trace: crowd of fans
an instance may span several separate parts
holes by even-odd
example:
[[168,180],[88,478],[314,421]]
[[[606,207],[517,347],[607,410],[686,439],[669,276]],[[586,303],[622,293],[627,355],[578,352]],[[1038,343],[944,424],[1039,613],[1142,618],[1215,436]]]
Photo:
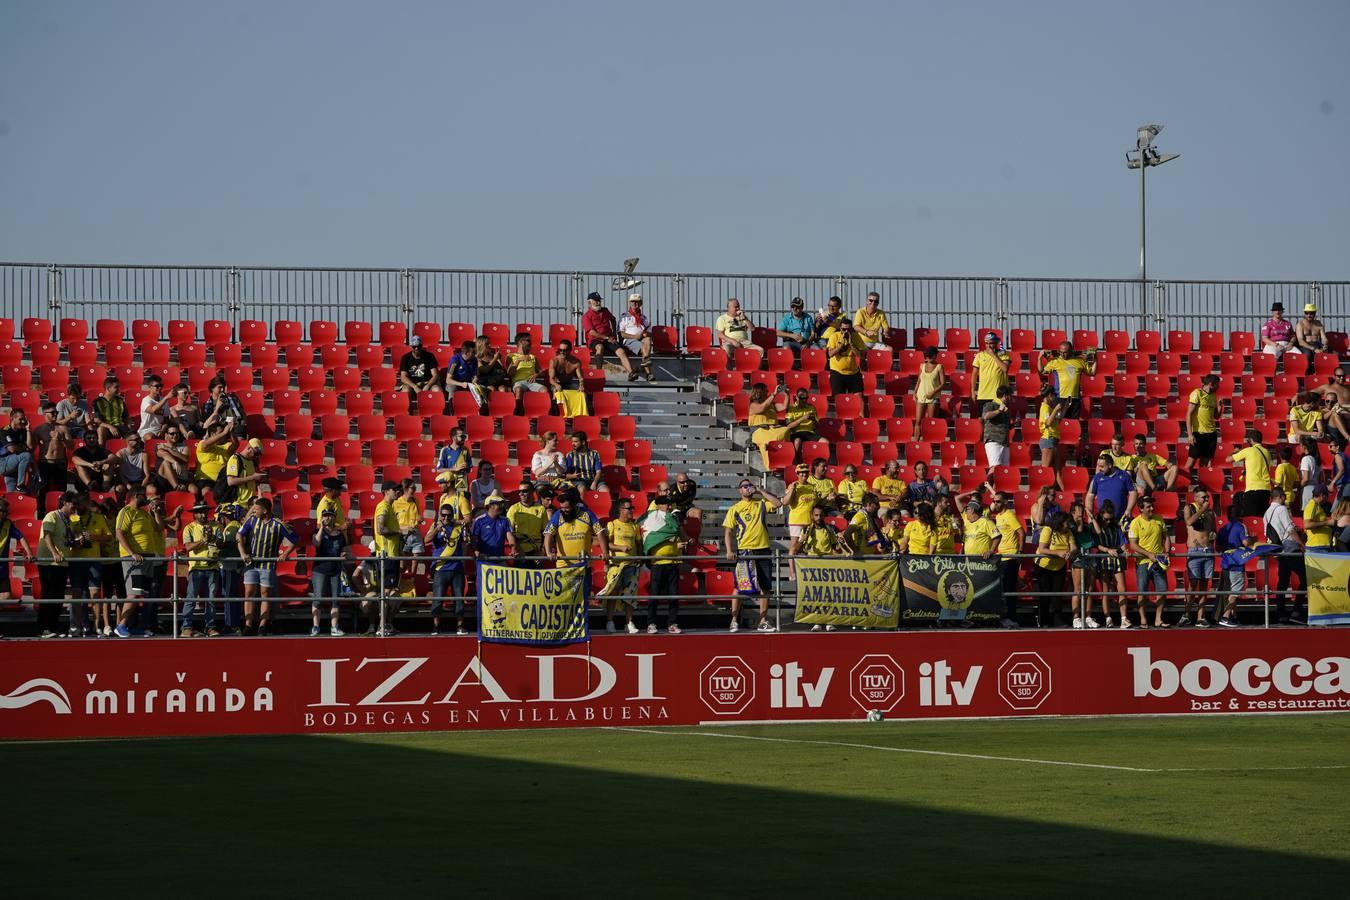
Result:
[[[491,462],[475,459],[464,428],[453,428],[436,456],[437,496],[421,494],[413,479],[388,482],[359,543],[342,479],[327,477],[315,509],[282,516],[259,464],[263,443],[250,435],[243,404],[218,377],[200,405],[187,385],[166,386],[153,375],[135,413],[111,377],[91,403],[73,383],[60,403],[43,402],[38,425],[14,409],[4,430],[0,469],[8,492],[39,497],[41,521],[35,546],[19,531],[0,497],[0,599],[10,599],[11,559],[36,560],[40,597],[69,597],[67,625],[61,629],[62,604],[39,604],[41,636],[146,636],[162,626],[160,602],[181,594],[180,635],[266,634],[273,626],[281,563],[305,556],[296,572],[311,579],[313,629],[340,635],[345,609],[371,633],[394,634],[400,600],[430,590],[432,631],[466,632],[466,603],[476,559],[534,567],[574,561],[604,563],[606,629],[634,632],[641,571],[648,570],[648,632],[658,631],[658,603],[666,601],[665,629],[678,634],[680,575],[690,552],[704,552],[696,484],[681,472],[639,509],[630,495],[611,496],[585,434],[543,433],[518,494],[501,491]],[[730,629],[739,629],[743,600],[755,600],[758,629],[773,630],[767,608],[777,574],[771,528],[786,514],[788,556],[958,554],[1002,558],[1007,627],[1018,627],[1020,601],[1035,598],[1038,624],[1081,628],[1237,625],[1236,603],[1255,589],[1248,571],[1255,556],[1275,548],[1277,617],[1301,622],[1304,548],[1350,549],[1349,377],[1340,371],[1298,397],[1289,414],[1287,443],[1271,449],[1255,427],[1221,462],[1242,466],[1242,488],[1223,511],[1200,475],[1218,456],[1218,377],[1208,375],[1187,398],[1184,460],[1141,434],[1117,434],[1090,457],[1093,473],[1081,490],[1064,490],[1069,451],[1084,463],[1084,445],[1061,445],[1063,423],[1084,417],[1082,382],[1096,371],[1096,353],[1065,343],[1034,358],[1042,384],[1034,404],[1040,464],[1055,473],[1023,516],[995,476],[1010,460],[1019,401],[1012,396],[1013,359],[996,332],[988,332],[958,379],[935,347],[926,349],[912,384],[915,426],[938,417],[975,422],[987,475],[975,489],[958,491],[924,461],[889,460],[871,480],[805,452],[818,440],[822,406],[809,390],[753,384],[747,419],[768,470],[770,446],[782,441],[793,449],[781,497],[747,477],[721,519],[720,552],[738,570]],[[564,419],[587,413],[579,359],[562,339],[543,363],[524,332],[508,354],[483,337],[463,343],[443,368],[415,335],[398,363],[398,388],[418,398],[467,390],[484,410],[493,392],[547,393]],[[795,357],[814,347],[825,351],[832,399],[863,392],[867,351],[886,345],[890,325],[876,292],[850,317],[837,296],[812,315],[798,297],[771,332]],[[592,293],[578,333],[593,362],[606,360],[628,380],[651,379],[652,328],[635,293],[618,319]],[[1293,326],[1278,303],[1260,332],[1260,350],[1276,356],[1324,351],[1327,337],[1313,307]],[[713,325],[714,339],[726,351],[763,351],[752,322],[734,298]],[[1162,604],[1179,599],[1181,616],[1169,624]],[[1174,514],[1159,514],[1160,498],[1175,494]]]
[[[1077,350],[1068,340],[1034,357],[1041,383],[1034,405],[1040,465],[1053,472],[1054,483],[1041,487],[1026,517],[1016,514],[1013,492],[995,488],[996,472],[1009,466],[1013,427],[1019,418],[1012,390],[1013,355],[1003,348],[999,332],[987,331],[967,364],[968,387],[959,392],[936,347],[927,347],[911,384],[915,427],[940,415],[975,422],[986,474],[978,488],[957,492],[922,461],[913,462],[906,481],[894,457],[869,484],[858,478],[856,465],[843,465],[832,478],[824,453],[804,458],[805,449],[818,439],[822,410],[806,388],[771,390],[760,381],[749,390],[747,425],[769,471],[771,446],[791,444],[793,460],[785,496],[791,555],[958,554],[1001,558],[1007,607],[1003,627],[1019,627],[1019,600],[1034,595],[1040,624],[1082,628],[1238,625],[1238,601],[1253,594],[1252,559],[1275,550],[1276,619],[1285,623],[1303,623],[1304,547],[1350,551],[1350,472],[1345,415],[1350,409],[1350,378],[1340,368],[1296,399],[1289,412],[1286,444],[1267,448],[1259,429],[1247,427],[1242,445],[1219,461],[1241,467],[1241,487],[1222,511],[1199,471],[1213,468],[1219,445],[1219,376],[1208,374],[1186,398],[1185,460],[1170,456],[1144,434],[1113,434],[1108,445],[1073,461],[1091,464],[1092,472],[1079,496],[1065,489],[1066,451],[1060,440],[1063,423],[1084,416],[1082,381],[1096,372],[1096,349]],[[826,351],[831,398],[861,393],[864,351],[885,341],[888,324],[874,292],[851,319],[836,296],[812,316],[798,297],[774,331],[797,358],[808,347]],[[1311,303],[1297,326],[1286,321],[1278,302],[1260,332],[1260,349],[1270,355],[1325,352],[1326,333]],[[753,327],[734,299],[713,327],[722,347],[738,350]],[[1182,607],[1175,623],[1164,618],[1163,603],[1171,597]],[[1175,515],[1159,515],[1159,500],[1170,493]]]

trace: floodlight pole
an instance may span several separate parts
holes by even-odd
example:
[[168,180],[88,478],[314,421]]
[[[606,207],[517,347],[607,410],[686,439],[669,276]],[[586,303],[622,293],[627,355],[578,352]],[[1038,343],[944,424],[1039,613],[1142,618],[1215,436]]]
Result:
[[1141,153],[1140,179],[1140,286],[1141,318],[1145,331],[1151,327],[1148,319],[1148,300],[1146,216],[1146,174],[1148,166],[1143,153]]

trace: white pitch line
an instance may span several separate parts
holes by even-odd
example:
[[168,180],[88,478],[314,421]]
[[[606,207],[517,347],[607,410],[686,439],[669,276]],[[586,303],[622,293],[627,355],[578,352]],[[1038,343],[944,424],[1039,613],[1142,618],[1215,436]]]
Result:
[[1170,773],[1241,772],[1296,771],[1350,769],[1350,765],[1308,765],[1306,766],[1236,767],[1181,768],[1167,768],[1157,769],[1151,771]]
[[635,728],[616,726],[605,730],[657,735],[679,735],[698,736],[756,741],[826,746],[912,754],[1055,766],[1074,767],[1144,773],[1158,773],[1160,769],[1130,767],[1112,765],[987,755],[843,742],[765,737],[712,732],[672,731]]

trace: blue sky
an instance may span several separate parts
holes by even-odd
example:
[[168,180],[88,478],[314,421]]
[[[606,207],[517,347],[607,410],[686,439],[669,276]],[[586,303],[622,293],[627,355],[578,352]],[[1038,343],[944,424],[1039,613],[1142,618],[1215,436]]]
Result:
[[1350,141],[1350,3],[1163,3],[1141,16],[1124,3],[294,3],[5,2],[0,14],[0,258],[19,261],[610,269],[635,254],[647,271],[1136,276],[1138,261],[1138,176],[1123,167],[1138,124],[1164,123],[1158,146],[1183,158],[1150,173],[1150,275],[1166,278],[1350,278],[1350,177],[1344,160]]

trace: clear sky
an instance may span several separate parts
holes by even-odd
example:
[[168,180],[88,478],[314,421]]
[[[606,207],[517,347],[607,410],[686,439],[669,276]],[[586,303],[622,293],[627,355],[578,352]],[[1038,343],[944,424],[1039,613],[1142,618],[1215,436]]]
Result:
[[1149,173],[1150,274],[1158,277],[1338,279],[1350,278],[1350,2],[993,3],[487,2],[0,2],[0,259],[22,261],[609,269],[638,254],[646,271],[1137,276],[1139,176],[1123,166],[1139,124],[1164,123],[1157,147],[1183,158]]

